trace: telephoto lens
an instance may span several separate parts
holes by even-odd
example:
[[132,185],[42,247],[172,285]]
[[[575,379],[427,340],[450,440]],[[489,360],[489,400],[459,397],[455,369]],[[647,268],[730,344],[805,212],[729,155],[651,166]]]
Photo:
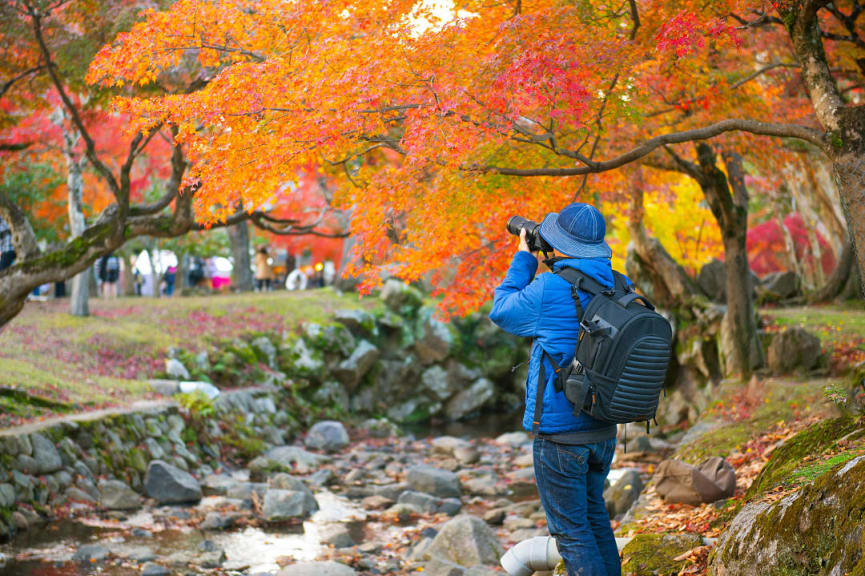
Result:
[[509,233],[519,237],[521,229],[526,229],[526,240],[531,252],[542,251],[546,253],[554,250],[539,234],[540,227],[540,223],[518,216],[512,216],[508,221],[506,226]]

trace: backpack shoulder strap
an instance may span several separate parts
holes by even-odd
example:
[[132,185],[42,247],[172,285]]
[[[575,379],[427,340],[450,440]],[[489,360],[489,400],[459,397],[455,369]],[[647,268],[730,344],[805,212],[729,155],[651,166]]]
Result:
[[557,270],[554,270],[554,274],[558,275],[578,289],[588,292],[593,295],[606,293],[610,294],[610,289],[602,285],[586,274],[576,269],[568,267],[562,267]]
[[614,288],[617,294],[620,293],[629,294],[627,293],[633,292],[633,289],[624,275],[617,271],[613,270],[614,284]]

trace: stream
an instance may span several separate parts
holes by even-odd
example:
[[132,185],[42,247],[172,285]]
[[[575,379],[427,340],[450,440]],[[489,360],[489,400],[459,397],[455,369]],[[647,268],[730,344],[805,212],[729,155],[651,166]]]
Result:
[[[274,526],[247,520],[258,503],[234,501],[219,495],[205,495],[201,502],[193,506],[150,506],[128,513],[90,510],[73,518],[54,521],[21,534],[12,542],[0,546],[0,576],[58,576],[85,575],[126,576],[146,574],[150,562],[167,567],[165,574],[276,574],[285,563],[334,558],[334,550],[322,543],[321,531],[335,522],[344,525],[353,543],[366,544],[368,573],[402,573],[404,558],[375,549],[399,551],[420,539],[419,532],[433,524],[423,517],[397,520],[384,519],[381,510],[366,509],[358,495],[369,486],[388,485],[405,467],[424,461],[436,466],[436,459],[444,458],[430,447],[431,439],[449,435],[469,441],[481,454],[477,464],[465,465],[463,470],[484,469],[499,475],[513,466],[508,462],[518,449],[498,450],[492,439],[506,432],[519,430],[519,414],[489,414],[472,421],[403,427],[407,436],[368,443],[353,443],[341,454],[334,454],[334,485],[313,489],[319,510],[300,524]],[[238,524],[226,530],[201,530],[197,525],[208,512],[231,510],[233,506],[242,509]],[[351,475],[363,473],[363,461],[388,460],[388,467],[380,466],[381,473],[366,473],[362,483],[343,481]],[[508,494],[513,501],[535,498],[533,484],[513,482]],[[481,510],[489,503],[463,493],[463,511]],[[228,470],[231,480],[251,487],[248,470]],[[101,549],[91,557],[76,556],[76,552],[91,544]],[[482,497],[491,501],[507,492],[503,487]]]

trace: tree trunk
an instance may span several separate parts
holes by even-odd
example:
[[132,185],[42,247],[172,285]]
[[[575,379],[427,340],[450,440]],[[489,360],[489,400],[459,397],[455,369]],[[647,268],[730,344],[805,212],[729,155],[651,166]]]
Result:
[[[68,208],[68,213],[70,225],[70,237],[76,238],[82,235],[86,228],[85,218],[83,212],[83,183],[82,170],[85,159],[79,157],[75,150],[78,140],[78,134],[64,128],[65,153],[67,166]],[[70,302],[70,314],[77,316],[89,316],[90,267],[73,278]]]
[[[860,291],[865,295],[865,238],[865,142],[863,148],[857,153],[849,153],[836,158],[833,167],[835,172],[837,185],[848,224],[850,237],[855,251],[855,259],[860,285]],[[865,141],[865,120],[864,119],[861,138]]]
[[135,296],[136,294],[135,280],[130,255],[124,250],[121,255],[121,257],[123,264],[123,295],[127,297]]
[[754,369],[762,365],[762,349],[757,333],[746,244],[747,233],[748,197],[741,157],[734,153],[725,154],[726,174],[717,167],[715,151],[707,144],[702,143],[697,146],[700,173],[698,179],[711,209],[720,227],[725,250],[725,277],[727,308],[722,325],[721,341],[726,375],[747,379]]
[[228,229],[234,263],[234,268],[232,273],[233,279],[233,289],[236,291],[247,292],[253,290],[253,279],[251,269],[251,262],[249,250],[250,246],[250,239],[248,225],[246,221],[242,222]]
[[644,212],[642,183],[638,181],[632,188],[631,207],[628,225],[631,237],[627,271],[633,282],[654,302],[660,307],[670,309],[686,305],[688,300],[696,295],[702,295],[700,288],[687,274],[683,268],[677,263],[656,238],[649,236],[643,222]]
[[854,249],[852,243],[848,240],[844,245],[839,259],[834,270],[827,281],[820,289],[809,295],[808,299],[809,303],[824,303],[832,301],[840,296],[846,285],[854,267]]
[[184,275],[185,277],[185,268],[184,263],[185,255],[180,252],[177,256],[177,264],[175,274],[175,286],[174,291],[175,295],[179,295],[185,286]]

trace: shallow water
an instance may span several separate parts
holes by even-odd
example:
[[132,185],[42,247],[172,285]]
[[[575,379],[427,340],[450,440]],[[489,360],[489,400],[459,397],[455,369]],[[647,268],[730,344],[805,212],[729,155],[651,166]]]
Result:
[[[277,561],[280,557],[290,557],[297,561],[313,560],[323,552],[318,530],[322,524],[343,521],[356,541],[363,541],[366,515],[364,511],[343,497],[325,491],[315,495],[321,509],[300,526],[281,528],[246,527],[235,531],[205,533],[196,529],[163,529],[149,512],[140,512],[121,520],[107,520],[91,517],[55,522],[21,535],[11,544],[0,546],[0,553],[7,557],[6,565],[0,568],[0,576],[82,576],[86,575],[127,576],[141,573],[136,561],[129,560],[128,566],[104,564],[93,566],[70,561],[77,547],[83,544],[98,543],[107,547],[115,557],[124,558],[136,550],[145,547],[153,551],[157,561],[169,559],[173,555],[196,556],[203,541],[208,540],[224,550],[227,558],[221,569],[268,573],[276,573],[279,568]],[[152,535],[135,535],[133,528],[146,528]]]

